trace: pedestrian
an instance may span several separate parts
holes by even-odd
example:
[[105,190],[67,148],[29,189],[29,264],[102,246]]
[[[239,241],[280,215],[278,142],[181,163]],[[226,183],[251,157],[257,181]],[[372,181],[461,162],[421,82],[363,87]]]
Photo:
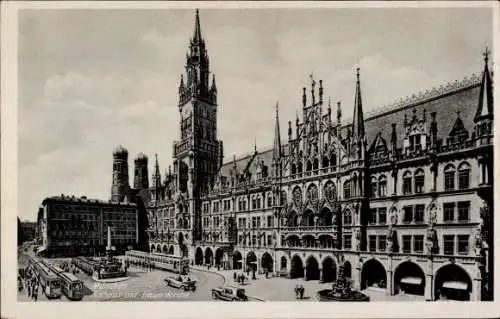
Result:
[[299,294],[300,288],[298,284],[297,284],[294,289],[296,295],[296,299],[300,298],[299,297]]
[[33,295],[34,297],[33,296],[35,303],[37,301],[38,293],[38,287],[36,287]]
[[237,281],[237,275],[235,271],[233,274],[233,280],[236,281]]
[[27,283],[27,291],[28,297],[31,297],[31,285],[29,281]]
[[268,271],[266,268],[265,273],[265,277],[267,280],[268,276]]
[[305,290],[303,286],[301,284],[300,291],[300,299],[303,299]]

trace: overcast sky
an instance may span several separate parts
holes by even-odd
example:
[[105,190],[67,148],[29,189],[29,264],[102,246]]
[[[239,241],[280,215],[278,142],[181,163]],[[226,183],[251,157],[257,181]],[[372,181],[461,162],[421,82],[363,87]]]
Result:
[[[150,157],[150,173],[154,154],[158,153],[163,173],[171,163],[172,143],[179,136],[177,97],[180,74],[184,71],[185,55],[194,24],[194,10],[41,10],[21,12],[19,16],[19,214],[22,219],[36,219],[36,211],[43,198],[63,193],[105,199],[110,197],[113,148],[120,144],[129,150],[129,174],[133,185],[133,159],[141,150]],[[294,9],[200,10],[201,25],[218,87],[218,134],[224,143],[225,159],[252,151],[255,138],[259,149],[272,145],[275,100],[280,102],[282,140],[286,140],[287,121],[294,122],[296,112],[301,106],[301,87],[309,84],[309,73],[324,81],[325,96],[342,101],[344,117],[351,117],[354,98],[355,68],[360,63],[364,111],[374,110],[402,97],[481,71],[483,46],[492,44],[492,15],[490,9]]]

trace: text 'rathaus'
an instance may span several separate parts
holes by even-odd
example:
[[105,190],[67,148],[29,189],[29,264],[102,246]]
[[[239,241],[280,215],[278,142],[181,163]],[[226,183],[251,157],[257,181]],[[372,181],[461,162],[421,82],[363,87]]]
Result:
[[[128,151],[120,146],[113,152],[113,176],[111,200],[103,202],[65,196],[45,198],[39,213],[39,229],[43,232],[46,253],[53,256],[63,249],[91,254],[104,248],[106,235],[102,228],[111,223],[118,225],[113,238],[117,247],[156,251],[189,257],[194,264],[215,264],[226,269],[248,269],[310,280],[334,281],[340,264],[358,289],[374,286],[396,295],[404,284],[431,301],[447,289],[454,290],[456,299],[487,300],[493,297],[493,86],[486,50],[481,75],[454,82],[416,95],[366,119],[363,112],[360,68],[353,74],[355,93],[352,123],[343,123],[341,102],[332,104],[324,98],[324,81],[311,79],[311,87],[303,88],[301,117],[288,122],[286,138],[282,139],[277,105],[273,147],[267,150],[255,150],[249,155],[224,161],[223,143],[217,136],[218,88],[210,70],[208,54],[197,10],[194,29],[186,58],[186,72],[179,80],[180,137],[173,145],[173,164],[162,177],[157,157],[149,184],[148,157],[141,152],[135,160],[134,185],[129,187]],[[78,239],[82,233],[74,233],[74,244],[57,246],[57,239],[46,229],[56,227],[57,219],[51,219],[47,206],[66,202],[64,214],[93,225],[85,234],[92,239],[89,244]],[[65,234],[60,240],[73,240]]]

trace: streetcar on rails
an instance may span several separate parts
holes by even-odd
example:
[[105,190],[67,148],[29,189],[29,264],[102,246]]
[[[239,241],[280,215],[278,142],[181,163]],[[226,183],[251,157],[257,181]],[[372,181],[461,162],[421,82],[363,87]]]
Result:
[[69,300],[77,301],[83,299],[83,282],[74,275],[70,273],[65,271],[59,267],[54,265],[49,265],[50,269],[58,275],[61,280],[62,293],[64,293]]
[[55,272],[51,270],[49,266],[44,263],[41,259],[37,258],[31,258],[29,261],[29,266],[32,270],[41,286],[44,293],[49,299],[57,298],[61,298],[61,281],[59,277]]
[[189,273],[189,260],[188,258],[170,255],[159,253],[149,253],[141,251],[134,250],[130,250],[125,253],[125,260],[131,264],[136,264],[153,265],[157,269],[165,270],[171,272],[181,274],[183,275]]

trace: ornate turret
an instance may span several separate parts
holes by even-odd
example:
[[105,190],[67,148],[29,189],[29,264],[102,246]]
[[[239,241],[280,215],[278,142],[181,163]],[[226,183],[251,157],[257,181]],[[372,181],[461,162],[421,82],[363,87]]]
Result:
[[484,57],[484,68],[482,76],[480,94],[476,113],[473,121],[476,123],[475,132],[480,144],[488,144],[493,143],[491,139],[493,132],[493,109],[494,111],[493,102],[493,86],[488,64],[490,52],[486,46],[485,52],[483,53]]
[[275,129],[274,137],[273,150],[273,158],[274,176],[276,177],[280,175],[280,171],[281,149],[281,139],[280,135],[279,116],[279,102],[276,102],[276,108]]
[[352,126],[351,139],[351,150],[350,152],[352,157],[357,160],[364,160],[366,151],[366,142],[364,122],[364,118],[362,105],[362,101],[360,81],[360,69],[358,66],[356,74],[357,79],[356,84],[356,88],[354,106],[353,122]]

